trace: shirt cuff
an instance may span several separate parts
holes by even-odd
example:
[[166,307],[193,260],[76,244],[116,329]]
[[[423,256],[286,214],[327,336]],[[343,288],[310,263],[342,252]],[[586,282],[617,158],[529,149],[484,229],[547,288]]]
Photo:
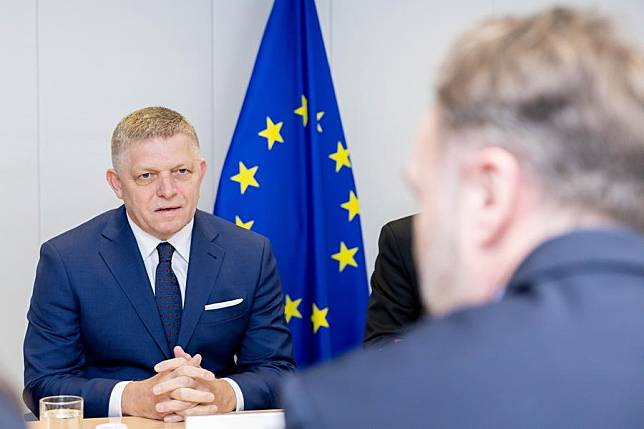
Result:
[[227,378],[222,378],[222,380],[226,380],[231,386],[235,394],[236,398],[236,407],[235,411],[243,411],[244,409],[244,398],[241,390],[239,386],[233,379]]
[[132,381],[121,381],[116,384],[112,390],[109,401],[108,413],[108,417],[122,417],[121,403],[124,390],[127,384],[128,384]]

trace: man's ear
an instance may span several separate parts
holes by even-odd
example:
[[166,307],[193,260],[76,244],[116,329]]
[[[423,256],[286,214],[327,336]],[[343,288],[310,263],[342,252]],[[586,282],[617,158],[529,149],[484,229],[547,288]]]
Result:
[[106,172],[106,179],[108,183],[118,198],[122,200],[123,196],[122,184],[118,175],[118,174],[114,168],[109,168]]
[[467,236],[474,240],[478,245],[487,246],[495,244],[504,237],[509,228],[517,219],[520,209],[519,205],[522,182],[522,178],[519,160],[512,153],[501,147],[487,147],[482,149],[475,151],[465,164],[462,183],[466,187],[464,209],[465,223],[468,227]]
[[202,159],[201,158],[199,166],[202,178],[204,177],[207,170],[206,160]]

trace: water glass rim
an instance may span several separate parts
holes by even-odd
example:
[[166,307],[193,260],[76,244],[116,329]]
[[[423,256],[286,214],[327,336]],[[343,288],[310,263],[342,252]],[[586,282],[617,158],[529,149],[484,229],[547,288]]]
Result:
[[78,402],[82,402],[83,398],[81,396],[71,395],[54,395],[41,398],[40,401],[42,403],[58,405],[73,404]]

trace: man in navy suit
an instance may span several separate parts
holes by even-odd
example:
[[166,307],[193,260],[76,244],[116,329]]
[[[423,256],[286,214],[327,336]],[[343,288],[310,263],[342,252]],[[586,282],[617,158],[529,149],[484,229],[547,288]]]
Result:
[[640,428],[644,423],[644,246],[644,99],[644,54],[622,39],[611,22],[597,13],[567,9],[553,9],[529,16],[492,19],[466,32],[451,49],[437,84],[436,104],[427,118],[408,172],[422,209],[414,223],[414,240],[423,300],[434,320],[419,326],[400,344],[375,351],[361,352],[291,380],[284,389],[288,428]]
[[25,368],[25,401],[35,413],[39,397],[58,394],[75,394],[85,398],[85,416],[130,415],[177,421],[188,415],[276,407],[276,383],[283,374],[292,372],[291,339],[283,314],[281,286],[269,240],[197,209],[199,189],[206,171],[206,163],[200,156],[196,131],[182,115],[167,108],[151,107],[132,112],[120,121],[112,136],[112,167],[107,172],[107,181],[123,204],[43,244],[28,317],[29,322],[24,344]]

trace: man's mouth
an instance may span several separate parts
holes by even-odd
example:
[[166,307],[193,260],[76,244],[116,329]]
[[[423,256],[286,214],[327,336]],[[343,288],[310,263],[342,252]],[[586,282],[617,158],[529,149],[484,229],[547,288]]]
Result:
[[175,206],[173,207],[165,207],[156,209],[155,212],[160,213],[167,213],[178,210],[182,207],[178,206]]

